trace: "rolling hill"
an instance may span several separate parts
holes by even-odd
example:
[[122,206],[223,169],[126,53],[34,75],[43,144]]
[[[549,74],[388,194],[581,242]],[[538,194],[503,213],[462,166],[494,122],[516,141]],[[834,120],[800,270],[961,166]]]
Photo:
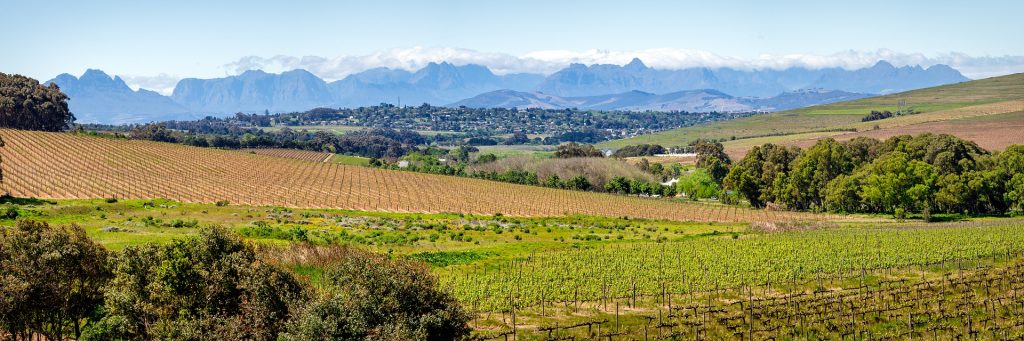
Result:
[[[603,148],[616,148],[632,144],[654,143],[666,146],[684,145],[699,138],[726,140],[724,144],[732,156],[742,156],[749,147],[765,143],[785,143],[806,145],[810,141],[831,136],[846,138],[862,135],[880,137],[920,131],[926,126],[936,133],[948,133],[968,138],[977,136],[969,132],[976,131],[978,122],[1004,120],[1006,127],[1013,126],[1020,116],[1010,114],[1024,110],[1024,74],[1014,74],[881,96],[767,114],[677,129],[626,139],[603,142],[599,146]],[[917,114],[868,122],[860,121],[872,110],[896,111],[901,100]],[[998,149],[1012,143],[1024,144],[1024,134],[1010,131],[1003,134],[1005,138],[991,140],[980,144],[988,149]]]
[[774,212],[719,205],[709,205],[519,185],[475,179],[305,161],[243,152],[192,147],[156,142],[117,139],[67,134],[0,129],[5,145],[2,149],[4,173],[3,190],[13,196],[55,199],[114,198],[141,199],[163,198],[185,202],[210,202],[227,201],[237,204],[400,212],[451,212],[489,215],[499,213],[512,216],[542,216],[587,215],[617,217],[625,216],[683,221],[712,221],[735,222],[821,219],[825,216],[793,212]]

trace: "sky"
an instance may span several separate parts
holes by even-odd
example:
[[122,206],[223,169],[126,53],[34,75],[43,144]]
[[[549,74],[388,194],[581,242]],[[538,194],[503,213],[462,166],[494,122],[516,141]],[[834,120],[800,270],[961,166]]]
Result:
[[885,59],[898,66],[948,64],[974,79],[1024,71],[1024,1],[658,1],[262,1],[0,1],[0,28],[5,40],[0,55],[0,72],[22,74],[45,81],[63,72],[79,75],[90,67],[123,77],[130,85],[169,93],[178,79],[186,77],[211,78],[237,74],[250,68],[276,72],[302,67],[330,81],[353,73],[380,66],[413,70],[430,62],[479,63],[499,73],[527,72],[552,73],[572,62],[624,64],[636,56],[652,67],[669,69],[698,66],[743,68],[828,67],[861,68]]

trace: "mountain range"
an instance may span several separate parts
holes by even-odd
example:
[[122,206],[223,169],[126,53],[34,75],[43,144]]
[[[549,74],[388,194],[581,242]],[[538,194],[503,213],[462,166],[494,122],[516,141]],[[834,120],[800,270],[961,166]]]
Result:
[[68,105],[78,122],[106,122],[110,123],[159,121],[164,120],[193,118],[192,110],[175,102],[171,99],[156,92],[143,89],[134,92],[120,77],[112,77],[99,70],[89,69],[80,77],[76,77],[69,74],[62,74],[46,83],[56,83],[69,98]]
[[769,98],[747,97],[735,97],[716,90],[701,89],[672,92],[660,95],[636,90],[617,94],[592,96],[564,97],[538,92],[524,92],[509,90],[500,90],[486,93],[450,104],[453,107],[463,106],[477,108],[511,107],[526,108],[563,109],[568,108],[604,110],[653,111],[722,112],[768,111],[778,111],[863,98],[873,96],[868,94],[854,93],[838,90],[810,89],[787,92]]
[[800,68],[752,70],[697,68],[667,70],[650,68],[637,58],[625,65],[597,64],[593,65],[573,64],[548,76],[526,73],[497,75],[484,66],[472,64],[431,63],[414,72],[376,67],[330,83],[302,69],[276,74],[253,70],[238,75],[212,79],[187,78],[180,80],[170,97],[142,89],[133,92],[120,77],[111,77],[99,70],[89,70],[79,78],[64,73],[47,83],[57,83],[71,99],[69,105],[81,122],[116,123],[139,123],[164,120],[229,115],[238,112],[286,112],[307,110],[318,107],[354,107],[388,103],[451,105],[482,107],[517,107],[584,108],[610,110],[661,110],[712,111],[781,110],[848,99],[966,81],[966,77],[946,65],[896,67],[882,60],[870,68],[854,70],[836,68],[814,69]]

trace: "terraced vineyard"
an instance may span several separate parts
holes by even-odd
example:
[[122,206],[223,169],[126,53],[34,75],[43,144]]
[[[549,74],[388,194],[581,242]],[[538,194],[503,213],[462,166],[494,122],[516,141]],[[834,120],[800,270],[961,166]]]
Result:
[[335,155],[332,153],[310,151],[293,149],[273,148],[254,148],[252,149],[244,149],[240,150],[247,153],[263,155],[300,160],[314,162],[325,162]]
[[452,212],[489,215],[499,213],[515,216],[539,216],[586,215],[694,221],[746,222],[826,219],[831,217],[801,213],[755,210],[719,205],[706,205],[508,184],[481,180],[284,159],[276,157],[143,141],[118,140],[58,133],[35,132],[3,129],[0,133],[6,144],[3,150],[4,191],[15,196],[58,199],[115,197],[133,199],[164,198],[187,202],[208,202],[227,201],[240,204],[398,212]]

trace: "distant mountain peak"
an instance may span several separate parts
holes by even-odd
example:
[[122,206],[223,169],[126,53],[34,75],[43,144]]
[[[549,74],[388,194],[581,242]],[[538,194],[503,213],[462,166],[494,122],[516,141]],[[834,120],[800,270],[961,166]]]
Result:
[[891,69],[895,71],[896,67],[887,61],[883,60],[879,60],[876,64],[872,66],[872,69]]
[[643,69],[647,68],[645,64],[638,58],[633,58],[628,64],[624,65],[624,68],[633,69]]

